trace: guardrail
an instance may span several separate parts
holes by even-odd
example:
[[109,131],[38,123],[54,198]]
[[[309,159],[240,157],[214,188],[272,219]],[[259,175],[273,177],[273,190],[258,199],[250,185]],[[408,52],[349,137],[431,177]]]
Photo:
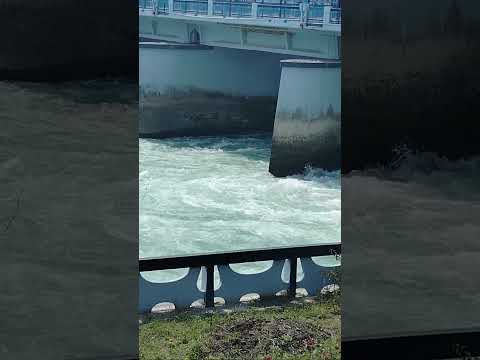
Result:
[[308,15],[308,24],[315,25],[320,25],[324,23],[324,19],[325,11],[324,6],[312,5],[309,6]]
[[169,0],[156,0],[155,5],[155,10],[154,10],[156,14],[161,14],[165,15],[169,13]]
[[232,17],[252,17],[252,2],[230,1],[213,1],[213,16]]
[[208,2],[200,0],[173,0],[173,12],[188,14],[201,15],[208,15]]
[[258,2],[258,17],[274,18],[293,19],[300,19],[301,15],[300,12],[300,8],[299,4],[274,3],[262,2]]
[[[329,256],[334,255],[339,258],[341,251],[341,243],[330,243],[312,246],[276,248],[189,256],[153,258],[139,259],[139,312],[148,312],[158,303],[167,302],[172,303],[177,307],[187,307],[202,297],[206,308],[213,307],[215,294],[227,301],[239,301],[242,296],[251,293],[257,293],[263,296],[273,296],[284,288],[288,284],[287,292],[290,297],[295,297],[297,286],[306,289],[308,293],[315,293],[334,281],[331,276],[331,271],[340,265],[317,265],[311,257]],[[142,275],[143,272],[188,268],[187,274],[180,279],[166,282],[154,282],[146,280]],[[263,272],[252,274],[238,273],[231,269],[230,264],[248,263],[273,260],[273,265]],[[220,278],[215,280],[215,267]]]
[[330,23],[335,24],[341,24],[341,8],[331,8],[330,13]]
[[338,0],[326,0],[321,3],[311,1],[306,3],[301,2],[297,0],[266,0],[246,0],[248,1],[237,0],[139,0],[139,9],[143,12],[150,12],[154,15],[160,14],[164,15],[177,14],[231,18],[275,19],[296,20],[305,25],[320,26],[341,24],[341,11]]
[[154,0],[139,0],[139,8],[142,9],[153,9],[154,7]]

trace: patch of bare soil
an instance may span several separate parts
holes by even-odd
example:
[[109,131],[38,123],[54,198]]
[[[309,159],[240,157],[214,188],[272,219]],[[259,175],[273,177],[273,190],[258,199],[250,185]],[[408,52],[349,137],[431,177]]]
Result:
[[276,351],[286,352],[292,354],[298,354],[313,350],[319,343],[334,335],[333,330],[327,329],[322,329],[310,322],[284,319],[260,320],[262,319],[240,319],[231,323],[220,325],[214,330],[211,339],[202,351],[206,357],[213,355],[228,359],[251,359],[260,354],[266,354]]

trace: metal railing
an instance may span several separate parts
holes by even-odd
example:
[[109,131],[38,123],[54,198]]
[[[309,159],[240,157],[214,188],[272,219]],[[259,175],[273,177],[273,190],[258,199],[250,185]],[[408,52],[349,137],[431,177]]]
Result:
[[267,18],[272,18],[295,19],[300,19],[300,8],[298,4],[277,3],[273,3],[259,2],[258,5],[258,17]]
[[155,14],[164,14],[177,13],[191,15],[228,17],[237,18],[283,19],[288,20],[297,20],[306,25],[318,26],[333,25],[341,25],[341,9],[339,0],[326,0],[323,2],[312,2],[305,3],[295,0],[266,0],[257,0],[253,1],[249,0],[180,0],[139,0],[139,8],[143,10],[150,10]]
[[154,11],[158,14],[168,14],[169,12],[169,1],[167,0],[156,0],[155,5]]
[[252,2],[234,1],[213,1],[213,16],[232,17],[252,17]]
[[341,24],[341,8],[331,8],[330,13],[330,23],[333,24]]
[[319,25],[324,23],[324,14],[325,10],[323,5],[310,5],[308,11],[308,18],[307,20],[309,24],[312,24]]
[[173,12],[188,14],[201,15],[208,15],[208,1],[196,0],[173,0]]
[[[214,267],[218,266],[250,262],[274,260],[274,261],[287,260],[289,265],[288,296],[295,297],[297,286],[297,259],[303,259],[320,256],[340,256],[341,252],[341,243],[329,243],[315,246],[291,247],[241,251],[224,253],[172,257],[150,258],[144,258],[139,260],[139,272],[145,272],[170,269],[193,268],[204,268],[206,275],[206,284],[204,296],[204,302],[206,307],[213,307],[215,294],[214,285]],[[313,279],[314,282],[320,283],[320,279]],[[250,289],[253,291],[258,291],[258,289]],[[247,277],[255,275],[243,275]],[[150,283],[148,284],[154,286],[154,284]],[[160,286],[163,284],[156,284]]]
[[142,9],[153,9],[154,7],[154,1],[156,0],[139,0],[139,8]]

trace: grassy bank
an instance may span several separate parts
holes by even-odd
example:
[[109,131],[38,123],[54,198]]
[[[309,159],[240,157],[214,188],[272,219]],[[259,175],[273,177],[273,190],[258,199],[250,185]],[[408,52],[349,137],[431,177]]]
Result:
[[297,360],[317,359],[324,360],[340,359],[340,307],[336,298],[321,299],[316,298],[302,304],[266,307],[251,307],[245,310],[228,313],[202,314],[185,313],[165,318],[150,318],[141,325],[139,333],[140,359],[145,360],[199,360],[203,359],[218,360],[268,359]]

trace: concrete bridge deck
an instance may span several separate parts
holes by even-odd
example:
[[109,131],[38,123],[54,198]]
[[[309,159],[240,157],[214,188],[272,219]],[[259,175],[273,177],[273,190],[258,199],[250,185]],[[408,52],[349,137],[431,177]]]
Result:
[[199,43],[211,46],[263,51],[305,57],[313,57],[323,59],[340,59],[341,8],[336,7],[339,3],[329,0],[320,4],[295,0],[268,0],[272,2],[249,1],[199,0],[141,0],[139,4],[139,16],[140,34],[163,41],[183,43]]
[[183,19],[193,17],[197,20],[242,25],[253,25],[271,27],[306,28],[340,33],[341,27],[341,10],[337,1],[324,1],[320,4],[312,1],[304,2],[297,0],[271,0],[266,2],[262,0],[236,0],[232,1],[218,0],[139,0],[139,15],[150,16],[164,16]]

